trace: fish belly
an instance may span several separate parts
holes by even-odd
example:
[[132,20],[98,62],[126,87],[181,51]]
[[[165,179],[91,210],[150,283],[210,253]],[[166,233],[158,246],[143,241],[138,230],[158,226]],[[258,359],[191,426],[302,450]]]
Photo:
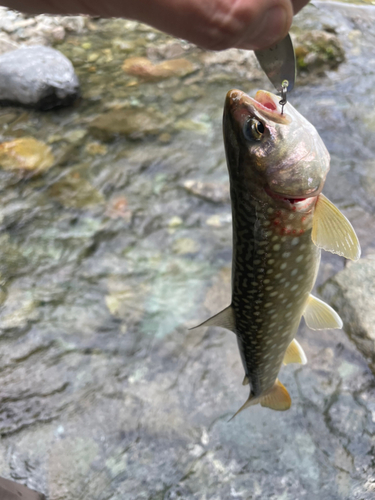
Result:
[[297,220],[307,216],[299,214],[288,215],[291,229],[287,234],[274,224],[273,207],[259,207],[250,205],[250,210],[243,211],[233,210],[233,243],[232,288],[232,306],[235,314],[236,330],[242,361],[254,396],[259,396],[273,386],[281,366],[286,349],[295,336],[310,293],[314,284],[320,260],[320,250],[312,243],[310,220],[306,221],[303,231],[293,231],[293,226],[300,227]]

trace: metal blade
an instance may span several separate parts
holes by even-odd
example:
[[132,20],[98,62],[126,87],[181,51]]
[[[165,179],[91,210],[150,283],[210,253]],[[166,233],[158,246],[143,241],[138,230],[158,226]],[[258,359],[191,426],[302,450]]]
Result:
[[45,496],[42,494],[30,489],[11,480],[0,478],[0,500],[45,500]]
[[256,50],[255,54],[262,68],[267,76],[278,92],[281,92],[282,86],[282,82],[287,79],[288,83],[287,91],[290,92],[294,86],[296,74],[296,62],[294,49],[289,33],[284,39],[274,46],[270,48],[262,50]]

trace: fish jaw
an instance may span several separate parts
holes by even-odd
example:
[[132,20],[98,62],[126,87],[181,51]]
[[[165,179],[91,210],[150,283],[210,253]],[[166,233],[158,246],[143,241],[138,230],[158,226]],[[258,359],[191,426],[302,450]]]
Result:
[[[255,98],[250,97],[240,90],[230,90],[227,95],[224,108],[223,130],[229,173],[232,181],[242,184],[247,190],[252,189],[256,186],[288,200],[317,197],[322,190],[329,168],[330,159],[329,154],[315,128],[287,102],[282,115],[278,97],[268,92],[258,91]],[[260,140],[251,139],[248,130],[249,126],[254,120],[260,123],[264,129],[264,134]]]

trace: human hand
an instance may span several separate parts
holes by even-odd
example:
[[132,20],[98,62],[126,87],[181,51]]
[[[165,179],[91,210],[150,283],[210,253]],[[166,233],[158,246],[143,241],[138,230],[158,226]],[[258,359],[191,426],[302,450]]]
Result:
[[220,50],[233,47],[247,49],[262,49],[272,45],[283,38],[288,33],[293,17],[309,0],[104,0],[92,0],[88,2],[84,0],[65,0],[61,2],[54,0],[3,0],[2,4],[14,9],[34,13],[73,14],[87,14],[105,17],[118,17],[131,18],[144,22],[173,35],[187,40],[207,49]]

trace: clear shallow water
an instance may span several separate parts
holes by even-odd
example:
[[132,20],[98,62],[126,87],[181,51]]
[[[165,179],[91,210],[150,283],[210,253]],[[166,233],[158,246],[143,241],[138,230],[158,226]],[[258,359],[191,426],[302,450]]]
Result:
[[[286,367],[281,376],[293,399],[293,408],[284,415],[256,407],[227,424],[228,419],[247,397],[235,339],[227,332],[215,330],[187,332],[187,328],[227,305],[230,294],[231,224],[221,126],[222,106],[227,89],[237,87],[250,92],[269,87],[250,56],[239,53],[211,55],[132,22],[92,20],[85,34],[71,35],[58,48],[72,59],[81,82],[83,99],[75,108],[44,113],[12,108],[1,109],[2,141],[30,135],[51,145],[56,162],[44,175],[28,179],[9,172],[0,171],[1,207],[1,353],[0,460],[2,474],[46,492],[50,499],[222,499],[283,498],[371,499],[374,493],[373,437],[375,404],[373,377],[364,360],[342,332],[314,333],[301,326],[300,339],[310,363],[302,368]],[[346,60],[338,70],[296,88],[290,101],[318,128],[333,158],[325,192],[354,223],[365,254],[375,253],[374,123],[375,11],[322,3],[308,8],[296,19],[296,29],[335,29],[345,48]],[[147,55],[156,62],[170,55],[187,58],[197,69],[186,77],[146,83],[120,69],[126,57]],[[344,266],[342,259],[324,253],[319,284]],[[109,130],[124,113],[133,114],[131,135],[114,134]],[[190,180],[205,182],[195,195],[183,185]],[[216,196],[211,195],[206,182],[214,185]],[[100,127],[93,121],[105,115]]]

